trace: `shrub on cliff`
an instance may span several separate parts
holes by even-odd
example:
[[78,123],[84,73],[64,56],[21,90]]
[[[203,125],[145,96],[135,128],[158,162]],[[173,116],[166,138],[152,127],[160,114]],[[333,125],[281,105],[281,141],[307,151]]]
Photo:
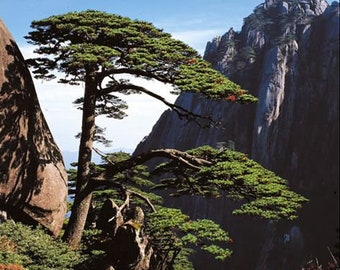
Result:
[[[25,268],[32,270],[44,270],[48,269],[61,270],[71,269],[80,259],[79,253],[70,249],[67,245],[49,235],[42,228],[33,228],[19,223],[15,223],[9,220],[9,221],[0,224],[0,261],[2,264],[1,269],[24,269],[19,267],[21,265]],[[13,266],[15,265],[19,268],[8,268],[9,266]]]

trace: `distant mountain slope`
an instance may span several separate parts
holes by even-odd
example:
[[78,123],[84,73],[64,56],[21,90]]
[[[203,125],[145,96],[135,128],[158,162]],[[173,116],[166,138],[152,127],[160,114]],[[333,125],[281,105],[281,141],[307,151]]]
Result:
[[[336,230],[339,226],[339,48],[339,2],[334,2],[330,5],[324,0],[268,0],[255,8],[253,13],[246,18],[241,32],[236,32],[232,29],[223,35],[208,42],[204,56],[217,69],[261,99],[257,105],[243,106],[223,102],[206,100],[196,94],[181,94],[176,102],[182,106],[200,114],[212,113],[215,118],[222,121],[221,128],[202,129],[195,124],[179,120],[176,114],[168,110],[160,118],[147,138],[137,146],[135,153],[140,153],[150,149],[170,147],[186,149],[206,144],[215,146],[220,142],[234,142],[236,150],[248,153],[253,159],[287,179],[295,190],[309,197],[310,201],[301,211],[299,219],[293,222],[271,223],[255,221],[251,218],[230,216],[230,202],[225,200],[215,202],[197,198],[190,200],[184,198],[172,203],[198,217],[209,217],[220,221],[236,240],[233,258],[224,264],[213,265],[209,260],[209,269],[220,269],[225,266],[234,269],[295,269],[312,254],[325,262],[329,257],[327,246],[333,247],[338,238]],[[205,269],[206,260],[198,256],[196,269]]]

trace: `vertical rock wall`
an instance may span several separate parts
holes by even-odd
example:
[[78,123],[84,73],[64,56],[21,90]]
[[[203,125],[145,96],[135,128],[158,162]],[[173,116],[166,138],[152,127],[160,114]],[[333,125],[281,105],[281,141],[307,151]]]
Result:
[[[215,119],[222,119],[221,128],[201,129],[194,124],[181,121],[170,110],[164,113],[154,127],[151,133],[134,151],[138,153],[154,148],[174,147],[182,149],[187,149],[206,144],[216,146],[218,142],[234,141],[236,150],[248,153],[253,159],[287,179],[294,190],[308,197],[310,201],[301,210],[299,219],[291,222],[269,223],[245,217],[230,217],[231,201],[220,202],[206,201],[200,198],[189,200],[185,198],[173,203],[195,216],[212,218],[220,221],[235,239],[233,258],[222,265],[231,269],[295,269],[311,256],[316,256],[325,263],[329,258],[327,246],[333,247],[338,238],[336,231],[339,226],[339,79],[339,5],[337,1],[330,5],[324,0],[308,0],[290,1],[268,0],[255,8],[253,14],[246,18],[241,32],[230,31],[208,43],[204,57],[217,69],[259,98],[259,104],[243,106],[221,102],[205,100],[194,94],[181,94],[176,102],[182,106],[202,114],[212,113]],[[198,258],[197,265],[199,270],[202,263]],[[209,269],[221,269],[221,264],[215,267]]]
[[62,227],[66,212],[67,178],[60,151],[54,141],[40,108],[31,76],[17,45],[1,20],[0,21],[0,123],[0,208],[6,210],[9,216],[17,220],[33,223],[37,222],[48,228],[54,235],[58,235]]

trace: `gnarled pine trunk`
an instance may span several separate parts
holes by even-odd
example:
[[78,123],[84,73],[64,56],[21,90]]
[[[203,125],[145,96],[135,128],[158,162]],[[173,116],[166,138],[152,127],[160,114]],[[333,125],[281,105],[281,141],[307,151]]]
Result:
[[88,72],[86,76],[83,107],[82,126],[82,130],[79,148],[77,178],[75,199],[72,208],[71,216],[63,238],[68,243],[70,247],[75,248],[79,246],[85,225],[92,197],[92,192],[89,188],[90,178],[90,165],[92,153],[93,140],[95,131],[95,119],[96,85],[93,73]]

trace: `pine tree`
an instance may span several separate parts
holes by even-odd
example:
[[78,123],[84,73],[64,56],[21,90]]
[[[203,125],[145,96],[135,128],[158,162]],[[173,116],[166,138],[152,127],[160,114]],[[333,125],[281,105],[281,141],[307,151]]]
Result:
[[[91,157],[97,128],[95,120],[97,115],[105,115],[112,118],[121,118],[125,116],[124,110],[128,105],[115,94],[135,94],[144,93],[162,102],[172,109],[182,118],[197,121],[201,119],[214,123],[210,116],[200,116],[166,100],[161,95],[134,83],[132,77],[153,80],[172,85],[174,93],[186,92],[196,92],[207,98],[218,99],[242,104],[256,102],[257,99],[216,71],[191,48],[182,42],[174,39],[168,34],[146,22],[97,11],[90,10],[82,12],[73,12],[32,22],[33,31],[26,37],[29,42],[39,47],[34,51],[42,56],[27,61],[32,68],[36,78],[45,79],[55,79],[57,71],[65,75],[58,82],[73,85],[84,84],[84,95],[76,101],[83,113],[77,168],[76,191],[70,219],[64,237],[70,246],[76,248],[80,243],[94,190],[100,181],[100,185],[105,185],[105,179],[97,180],[91,174]],[[305,199],[289,190],[286,182],[248,160],[244,155],[221,152],[206,148],[201,148],[187,153],[172,149],[153,150],[140,156],[132,157],[111,165],[106,176],[110,178],[123,171],[158,156],[169,158],[171,162],[165,166],[161,166],[159,171],[173,169],[175,178],[159,183],[158,187],[173,187],[176,194],[198,194],[206,196],[218,196],[220,190],[227,191],[233,198],[249,200],[237,212],[257,215],[267,218],[292,218]]]

